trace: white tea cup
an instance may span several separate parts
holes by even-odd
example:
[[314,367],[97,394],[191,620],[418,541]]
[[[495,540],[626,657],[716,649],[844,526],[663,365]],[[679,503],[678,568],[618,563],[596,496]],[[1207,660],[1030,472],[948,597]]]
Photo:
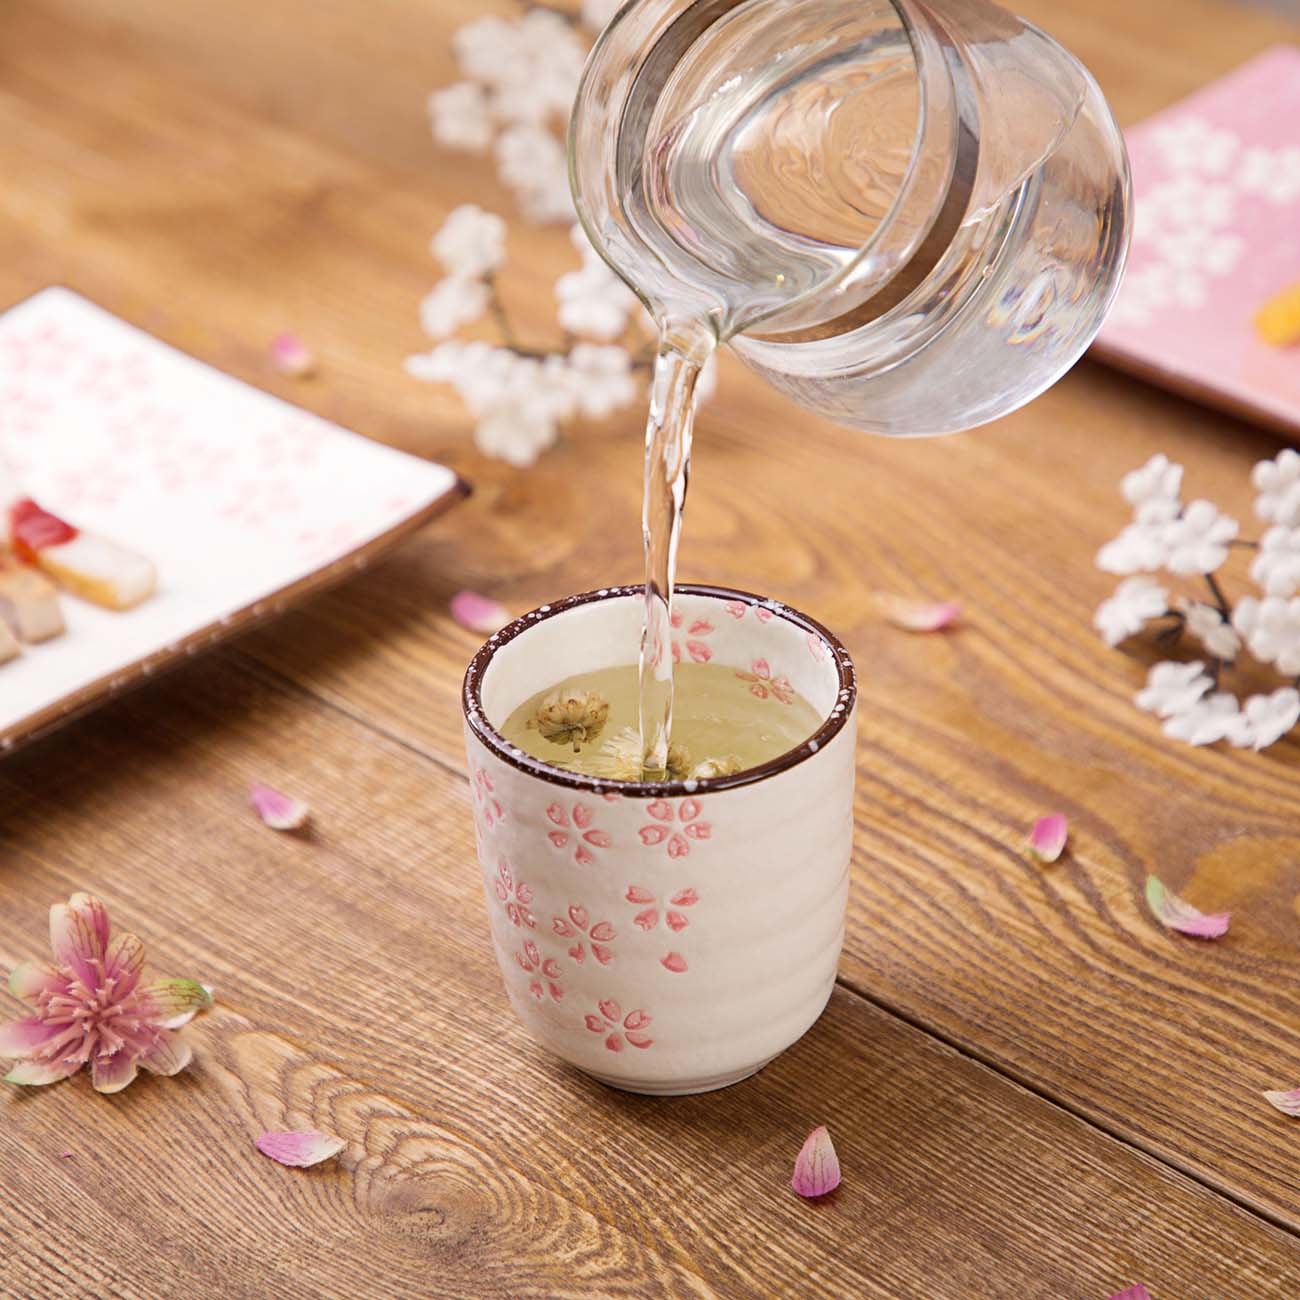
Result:
[[833,986],[842,941],[853,831],[856,693],[854,668],[844,647],[817,622],[776,602],[730,589],[682,585],[674,600],[674,656],[733,668],[769,708],[781,709],[791,688],[816,708],[822,723],[801,745],[758,767],[731,775],[655,784],[598,779],[552,767],[507,742],[497,730],[519,704],[567,677],[630,662],[629,649],[639,643],[643,602],[641,587],[605,588],[538,608],[492,636],[466,670],[463,698],[477,843],[493,939],[510,1003],[533,1037],[563,1059],[604,1082],[632,1092],[665,1095],[705,1092],[745,1079],[802,1036],[821,1014]]

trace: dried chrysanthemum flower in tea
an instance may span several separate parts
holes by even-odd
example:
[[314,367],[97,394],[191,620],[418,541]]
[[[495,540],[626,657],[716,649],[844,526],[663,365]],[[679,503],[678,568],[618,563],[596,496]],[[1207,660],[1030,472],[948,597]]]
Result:
[[530,724],[542,738],[556,745],[571,746],[574,753],[580,753],[583,746],[596,739],[604,727],[609,714],[609,703],[599,692],[562,687],[551,692],[535,709]]
[[[776,758],[808,738],[821,725],[821,715],[782,678],[766,679],[719,664],[685,663],[675,666],[675,701],[667,774],[669,780],[705,779],[737,773]],[[638,721],[638,675],[634,664],[579,674],[521,703],[500,728],[506,740],[547,763],[609,781],[647,780]]]

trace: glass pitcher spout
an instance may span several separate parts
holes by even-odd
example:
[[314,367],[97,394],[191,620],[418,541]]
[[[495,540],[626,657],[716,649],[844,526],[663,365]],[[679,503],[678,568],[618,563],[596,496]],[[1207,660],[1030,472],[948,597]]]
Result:
[[659,320],[696,321],[784,393],[837,420],[879,433],[930,433],[968,427],[1015,408],[1062,374],[1093,338],[1119,281],[1128,241],[1128,168],[1118,131],[1088,71],[1044,33],[985,0],[631,0],[596,42],[580,87],[570,128],[570,166],[577,210],[592,242]]

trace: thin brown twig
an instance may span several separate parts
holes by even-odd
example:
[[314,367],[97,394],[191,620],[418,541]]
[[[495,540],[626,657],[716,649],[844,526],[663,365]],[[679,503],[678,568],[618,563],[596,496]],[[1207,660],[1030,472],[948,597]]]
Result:
[[1224,622],[1231,622],[1231,609],[1224,593],[1213,573],[1205,573],[1205,578]]

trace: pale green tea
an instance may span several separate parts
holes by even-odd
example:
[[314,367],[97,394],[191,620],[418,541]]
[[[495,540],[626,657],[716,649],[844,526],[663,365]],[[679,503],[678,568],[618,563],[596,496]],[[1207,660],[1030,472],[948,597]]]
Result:
[[[725,775],[758,766],[803,743],[819,726],[823,718],[782,676],[743,671],[717,664],[684,663],[673,666],[674,696],[667,776],[677,780]],[[530,698],[511,713],[500,732],[509,743],[552,765],[588,775],[613,780],[663,780],[664,770],[648,769],[640,735],[638,666],[628,665],[579,674]]]

